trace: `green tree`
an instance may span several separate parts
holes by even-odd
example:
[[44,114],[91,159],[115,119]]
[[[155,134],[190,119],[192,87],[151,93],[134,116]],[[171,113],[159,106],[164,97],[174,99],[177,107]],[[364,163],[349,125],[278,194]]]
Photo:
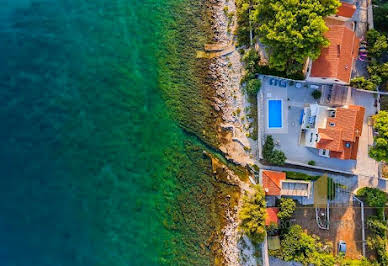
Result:
[[381,237],[385,238],[386,234],[386,232],[388,229],[387,225],[379,218],[375,216],[369,216],[367,220],[367,227],[371,230],[373,234],[378,235]]
[[375,188],[367,187],[366,187],[359,189],[357,192],[357,196],[364,197],[366,202],[368,206],[372,207],[376,207],[378,216],[380,220],[382,220],[384,215],[383,216],[384,207],[388,200],[387,195],[385,192],[379,189]]
[[372,76],[378,76],[380,80],[379,80],[380,82],[374,84],[378,84],[377,85],[388,80],[388,61],[387,63],[379,64],[373,64],[368,67],[368,71],[371,76],[371,80],[373,79]]
[[377,58],[381,56],[383,52],[385,52],[386,51],[388,47],[387,38],[385,35],[381,34],[376,40],[374,44],[369,48],[369,53],[373,56]]
[[330,254],[324,251],[323,245],[319,242],[319,238],[311,236],[304,232],[299,225],[294,225],[290,227],[289,233],[285,234],[281,242],[281,249],[280,256],[283,260],[288,261],[296,261],[306,265],[312,264],[317,265],[327,266],[334,265],[334,257]]
[[378,261],[380,265],[388,265],[388,255],[386,251],[386,239],[378,235],[373,236],[375,237],[368,237],[367,242],[368,247],[372,250],[376,252],[377,256],[377,261]]
[[271,67],[281,71],[286,71],[288,75],[293,74],[299,71],[308,57],[315,59],[320,55],[321,48],[329,45],[329,41],[324,37],[324,33],[328,30],[322,17],[324,17],[335,13],[340,4],[339,0],[306,0],[302,1],[294,0],[254,0],[258,4],[255,6],[254,19],[257,26],[256,31],[261,41],[269,47],[270,51],[270,58],[269,62]]
[[265,236],[266,231],[265,228],[266,210],[265,195],[264,191],[260,185],[254,185],[254,193],[251,195],[245,195],[243,199],[243,203],[241,208],[239,212],[240,223],[239,227],[241,231],[247,235],[254,243],[259,243],[263,241]]
[[378,134],[375,138],[375,142],[374,146],[370,149],[369,154],[371,157],[378,161],[383,161],[388,162],[388,112],[386,111],[380,111],[378,114],[373,117],[374,119],[374,127]]
[[376,90],[376,84],[370,80],[369,79],[367,80],[363,77],[359,77],[352,79],[350,82],[350,86],[353,86],[351,87],[367,90]]
[[295,211],[296,207],[296,204],[292,199],[288,198],[281,198],[280,203],[280,210],[278,213],[278,218],[282,220],[286,220],[290,219]]

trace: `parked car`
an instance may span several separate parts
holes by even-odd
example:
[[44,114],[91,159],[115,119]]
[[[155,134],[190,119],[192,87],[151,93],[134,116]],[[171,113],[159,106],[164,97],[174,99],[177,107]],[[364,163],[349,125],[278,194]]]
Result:
[[342,240],[341,239],[338,243],[338,254],[346,254],[346,242]]
[[321,88],[317,85],[311,84],[309,87],[312,89],[318,89]]

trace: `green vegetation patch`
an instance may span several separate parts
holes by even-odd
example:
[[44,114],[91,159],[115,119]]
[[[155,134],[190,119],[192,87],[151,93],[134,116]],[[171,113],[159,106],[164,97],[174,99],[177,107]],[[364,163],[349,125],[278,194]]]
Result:
[[281,198],[280,201],[280,210],[278,213],[278,218],[281,220],[286,220],[290,219],[295,211],[296,207],[296,203],[290,198]]
[[336,13],[337,8],[341,3],[337,0],[328,0],[324,1],[314,0],[297,1],[279,0],[254,0],[253,5],[254,11],[253,16],[253,20],[256,32],[261,42],[267,45],[270,55],[269,66],[280,71],[285,71],[288,75],[297,73],[302,69],[303,65],[308,57],[314,60],[320,56],[321,48],[329,45],[329,41],[324,37],[324,33],[328,30],[323,18]]
[[321,176],[320,175],[316,176],[312,176],[304,173],[291,171],[286,171],[286,177],[287,179],[300,180],[310,181],[314,181],[318,180]]
[[365,200],[366,204],[370,207],[375,207],[377,212],[380,219],[383,219],[384,213],[384,207],[388,200],[387,194],[383,191],[379,189],[375,188],[367,187],[366,187],[359,189],[357,192],[357,196],[361,197]]
[[383,32],[388,33],[388,2],[384,0],[373,0],[373,9],[374,25],[376,29]]
[[368,78],[363,77],[359,77],[355,78],[350,81],[350,85],[353,87],[366,90],[376,90],[380,86],[385,84],[388,80],[388,63],[381,62],[382,54],[388,51],[388,44],[387,37],[385,34],[373,29],[372,29],[367,32],[367,40],[368,56],[370,59],[370,63],[367,69],[369,74]]
[[281,243],[281,248],[277,256],[286,261],[294,261],[302,263],[303,265],[307,265],[311,264],[316,265],[323,265],[327,266],[335,264],[335,259],[328,248],[321,243],[319,238],[315,236],[311,236],[304,232],[302,228],[298,225],[292,225],[286,234],[282,236]]
[[375,141],[374,146],[370,149],[369,154],[371,157],[378,161],[383,161],[388,162],[388,111],[380,111],[378,114],[373,117],[374,121],[374,128],[377,132],[378,133],[374,141]]
[[285,164],[286,158],[285,154],[281,151],[277,149],[273,148],[275,147],[274,144],[273,139],[271,135],[268,135],[263,146],[263,157],[265,161],[271,164],[275,165],[279,165],[281,166]]
[[266,233],[265,226],[266,213],[266,209],[265,194],[263,188],[259,185],[254,185],[254,193],[251,195],[245,195],[243,198],[243,203],[241,208],[239,212],[239,218],[241,221],[239,226],[240,230],[244,233],[251,239],[253,243],[259,243],[263,241]]

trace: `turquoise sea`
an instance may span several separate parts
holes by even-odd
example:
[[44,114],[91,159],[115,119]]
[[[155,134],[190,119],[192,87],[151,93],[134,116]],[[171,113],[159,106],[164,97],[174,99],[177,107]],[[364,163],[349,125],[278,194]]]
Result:
[[206,265],[214,263],[213,234],[219,227],[215,197],[224,190],[212,178],[210,161],[202,152],[206,148],[203,141],[212,146],[211,131],[204,130],[213,118],[208,115],[205,97],[199,85],[206,62],[195,60],[195,52],[208,38],[204,0],[11,0],[2,2],[0,12],[0,266],[108,265]]

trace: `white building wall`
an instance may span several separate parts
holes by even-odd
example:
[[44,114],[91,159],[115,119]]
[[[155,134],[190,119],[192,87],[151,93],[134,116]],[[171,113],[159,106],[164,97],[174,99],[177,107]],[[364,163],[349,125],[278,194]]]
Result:
[[306,80],[307,81],[315,83],[328,84],[334,84],[347,85],[348,83],[341,80],[339,80],[334,78],[316,77],[307,77]]

